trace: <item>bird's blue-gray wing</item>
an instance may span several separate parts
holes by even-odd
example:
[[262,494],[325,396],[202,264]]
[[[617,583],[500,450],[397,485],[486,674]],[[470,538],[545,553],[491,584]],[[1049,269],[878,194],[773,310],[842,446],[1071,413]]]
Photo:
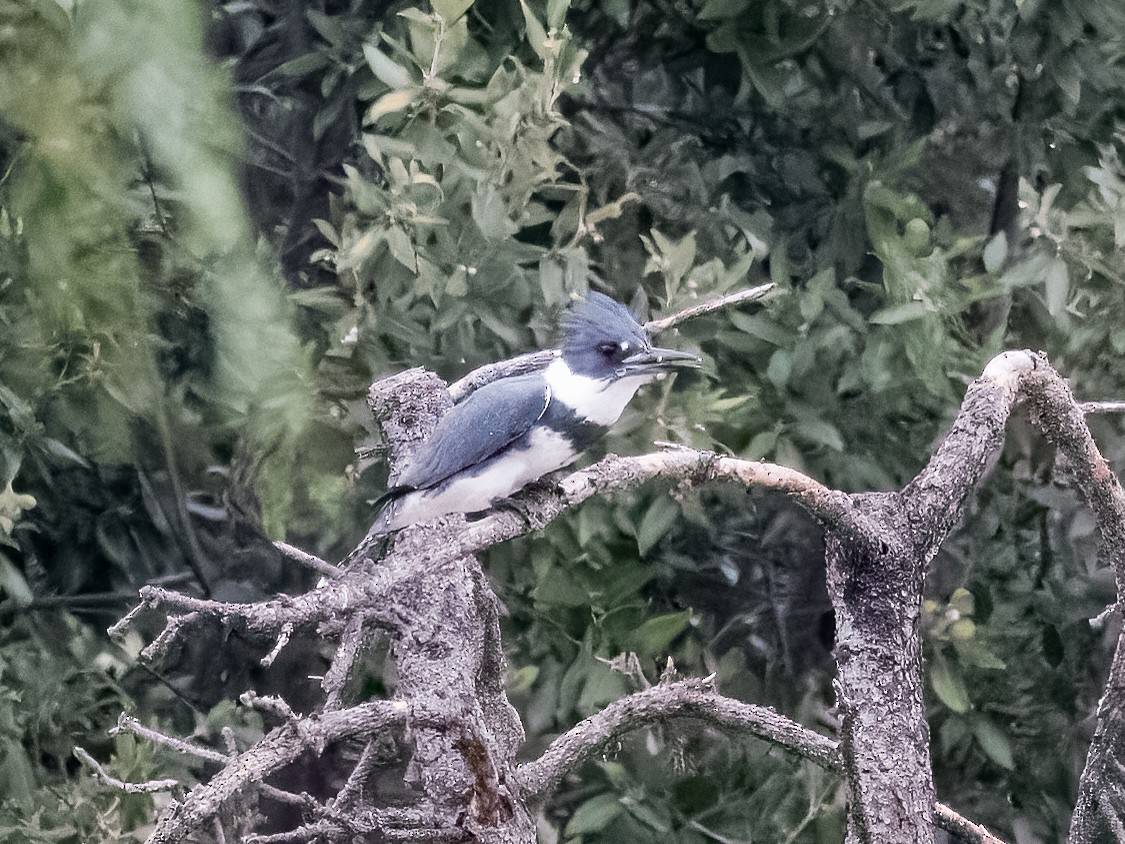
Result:
[[397,479],[396,489],[424,489],[437,485],[451,476],[490,457],[527,432],[545,411],[550,399],[550,392],[542,374],[534,374],[502,379],[480,388],[448,411],[439,421],[432,434],[421,444]]

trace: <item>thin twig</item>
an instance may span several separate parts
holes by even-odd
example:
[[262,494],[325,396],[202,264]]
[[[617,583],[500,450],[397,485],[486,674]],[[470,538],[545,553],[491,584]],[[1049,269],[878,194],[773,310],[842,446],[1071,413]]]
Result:
[[502,378],[525,374],[543,369],[561,355],[560,350],[551,349],[527,353],[502,361],[481,366],[449,385],[448,392],[454,403],[461,401],[471,393],[482,386]]
[[224,764],[230,760],[228,756],[217,751],[194,744],[186,740],[167,735],[144,725],[135,717],[123,714],[119,718],[117,726],[108,731],[111,736],[116,735],[121,732],[129,732],[153,742],[170,748],[178,752],[218,764]]
[[1079,403],[1078,408],[1085,414],[1118,413],[1125,412],[1125,401],[1091,401]]
[[[751,735],[782,747],[824,768],[838,773],[843,770],[837,741],[813,731],[767,708],[730,699],[716,693],[707,681],[694,678],[658,685],[622,698],[555,739],[540,758],[518,767],[517,777],[524,794],[537,803],[546,799],[566,774],[572,772],[585,760],[594,756],[613,740],[627,732],[669,719],[695,719],[735,734]],[[968,844],[1004,844],[1000,840],[943,803],[936,803],[933,823]]]
[[[339,822],[330,820],[319,820],[312,823],[303,825],[284,832],[268,834],[252,834],[243,838],[244,844],[296,844],[300,842],[311,842],[320,840],[335,833],[348,832],[352,831]],[[330,836],[328,840],[333,840]]]
[[332,807],[338,810],[350,808],[354,802],[361,797],[363,787],[379,760],[378,743],[373,739],[367,742],[352,772],[332,803]]
[[732,306],[761,299],[775,287],[775,283],[767,283],[749,289],[740,291],[713,299],[690,307],[665,317],[648,321],[644,325],[645,330],[651,334],[657,334],[690,319]]
[[551,487],[538,490],[522,498],[520,511],[499,510],[450,532],[449,538],[442,547],[432,552],[448,559],[476,552],[501,542],[539,530],[573,507],[595,495],[633,488],[648,481],[665,478],[686,486],[696,485],[721,479],[742,484],[748,488],[768,489],[786,494],[822,523],[846,530],[862,525],[864,517],[852,504],[847,494],[827,487],[798,471],[775,464],[731,458],[685,448],[630,457],[608,456],[599,462],[564,477]]
[[73,751],[75,756],[85,765],[90,768],[93,774],[105,784],[130,794],[168,791],[180,786],[179,780],[171,779],[154,780],[137,783],[126,782],[112,776],[83,748],[76,746]]
[[116,622],[107,629],[107,633],[113,640],[119,640],[124,637],[125,633],[128,628],[132,627],[136,620],[146,607],[141,603],[131,609],[120,620]]
[[284,623],[278,636],[276,642],[271,651],[261,658],[260,663],[263,667],[270,667],[282,650],[289,642],[295,628],[294,623]]
[[[170,649],[181,629],[200,620],[204,615],[199,612],[194,611],[181,615],[174,615],[169,617],[161,634],[142,650],[139,656],[142,660],[151,661],[157,661]],[[142,599],[146,589],[155,589],[159,587],[143,587],[141,591]],[[205,599],[191,599],[215,603]]]
[[262,696],[251,690],[241,694],[239,700],[243,705],[256,710],[273,715],[283,721],[296,721],[299,717],[283,698],[276,696]]
[[276,541],[274,545],[284,556],[309,568],[326,577],[333,578],[339,577],[341,573],[340,569],[324,560],[284,542]]
[[[455,403],[461,401],[476,389],[501,378],[525,374],[543,369],[560,356],[561,352],[555,348],[523,354],[507,360],[481,366],[448,386],[449,395]],[[694,317],[739,304],[760,299],[775,286],[771,282],[701,303],[662,318],[648,321],[643,327],[651,334],[658,333]]]
[[351,708],[322,713],[315,719],[309,718],[279,726],[237,757],[237,764],[228,764],[206,784],[195,787],[183,802],[175,805],[161,817],[149,840],[154,842],[177,842],[210,819],[228,799],[255,784],[310,750],[319,754],[329,743],[357,736],[367,736],[405,724],[409,708],[404,701],[370,701]]
[[935,825],[967,844],[1005,844],[1002,840],[993,835],[983,826],[969,820],[962,816],[945,804],[937,803],[935,808],[934,819]]
[[220,733],[224,741],[228,757],[231,758],[237,755],[238,751],[238,747],[233,728],[229,725],[224,725],[221,730]]
[[366,651],[372,633],[365,629],[366,621],[364,613],[358,611],[352,615],[340,637],[340,642],[330,665],[321,682],[322,689],[328,694],[324,707],[325,711],[340,708],[343,703],[343,694],[355,663],[360,654]]
[[725,836],[713,830],[696,820],[691,820],[688,824],[689,827],[697,831],[704,836],[722,844],[748,844],[750,843],[742,839],[737,839]]

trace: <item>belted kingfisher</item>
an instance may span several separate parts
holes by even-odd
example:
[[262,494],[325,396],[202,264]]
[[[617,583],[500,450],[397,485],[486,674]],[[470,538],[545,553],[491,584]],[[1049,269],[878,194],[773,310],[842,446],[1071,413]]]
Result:
[[545,475],[570,464],[617,420],[638,389],[678,364],[699,365],[700,359],[696,354],[653,347],[643,328],[623,305],[594,291],[563,316],[561,355],[541,372],[502,378],[479,388],[447,412],[399,473],[368,536],[376,536],[452,513],[480,512]]

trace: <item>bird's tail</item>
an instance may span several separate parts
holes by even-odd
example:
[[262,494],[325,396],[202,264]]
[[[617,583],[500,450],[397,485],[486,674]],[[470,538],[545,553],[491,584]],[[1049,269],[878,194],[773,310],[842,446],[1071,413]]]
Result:
[[389,534],[396,530],[398,526],[392,526],[398,502],[402,494],[396,493],[387,493],[375,502],[379,510],[367,534],[356,547],[341,563],[341,567],[345,568],[358,560],[370,555],[371,551],[379,546]]

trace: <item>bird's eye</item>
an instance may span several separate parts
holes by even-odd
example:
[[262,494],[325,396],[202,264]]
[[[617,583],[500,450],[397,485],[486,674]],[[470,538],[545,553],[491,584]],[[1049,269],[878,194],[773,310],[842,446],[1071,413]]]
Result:
[[597,345],[597,351],[603,356],[607,358],[613,358],[619,353],[620,349],[619,344],[612,342],[602,342]]

